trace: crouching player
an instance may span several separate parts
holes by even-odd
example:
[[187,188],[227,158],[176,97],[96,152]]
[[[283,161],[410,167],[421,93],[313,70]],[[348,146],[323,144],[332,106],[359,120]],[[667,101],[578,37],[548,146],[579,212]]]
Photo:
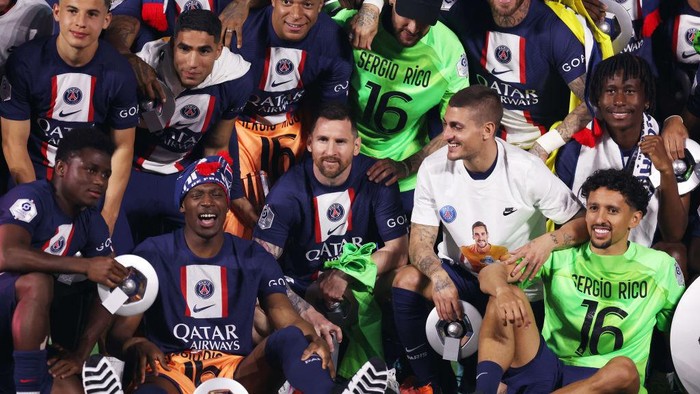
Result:
[[646,212],[649,198],[641,182],[623,170],[598,170],[583,184],[581,192],[586,201],[586,220],[590,241],[580,246],[553,252],[538,274],[544,283],[546,313],[541,337],[533,319],[532,311],[523,292],[517,287],[507,284],[514,279],[510,268],[500,263],[489,265],[480,272],[480,288],[490,296],[479,340],[479,362],[477,370],[477,389],[485,393],[495,393],[501,379],[507,384],[509,392],[584,392],[589,393],[642,392],[650,345],[654,325],[667,332],[670,327],[672,313],[684,290],[683,276],[677,263],[666,253],[645,247],[628,240],[630,231],[638,225]]
[[[156,301],[144,315],[117,318],[109,336],[109,346],[114,353],[137,360],[135,382],[136,393],[192,393],[201,382],[213,377],[235,378],[251,393],[275,393],[286,380],[303,393],[384,393],[387,383],[386,365],[379,359],[369,360],[345,387],[336,387],[332,379],[335,374],[328,346],[294,310],[286,294],[286,282],[276,260],[257,243],[235,237],[222,231],[234,177],[228,158],[210,156],[190,165],[177,180],[176,199],[185,218],[185,227],[173,233],[148,239],[137,247],[134,253],[148,260],[154,266],[161,284]],[[257,298],[276,331],[254,348],[252,339],[253,315]],[[132,336],[143,319],[143,337]]]

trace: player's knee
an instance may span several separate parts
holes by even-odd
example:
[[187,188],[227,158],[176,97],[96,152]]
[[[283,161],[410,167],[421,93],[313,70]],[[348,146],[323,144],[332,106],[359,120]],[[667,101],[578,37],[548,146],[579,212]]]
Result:
[[49,305],[53,297],[53,276],[43,273],[33,272],[22,275],[18,278],[15,284],[15,288],[18,300],[23,301],[32,301],[44,305]]
[[276,331],[268,337],[267,346],[275,346],[273,347],[281,346],[288,347],[292,344],[304,341],[303,342],[304,344],[308,342],[300,328],[292,325]]
[[599,380],[597,384],[610,390],[616,391],[634,392],[638,389],[640,382],[639,374],[635,364],[629,357],[619,356],[610,360],[599,372]]
[[392,287],[399,288],[411,291],[417,292],[427,283],[428,279],[416,268],[413,266],[409,265],[400,269],[397,273],[392,283]]

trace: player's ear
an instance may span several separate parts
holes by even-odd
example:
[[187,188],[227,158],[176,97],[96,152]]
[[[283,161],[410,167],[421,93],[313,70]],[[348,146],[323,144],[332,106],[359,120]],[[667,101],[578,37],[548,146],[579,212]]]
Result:
[[53,4],[53,8],[52,6],[53,12],[54,21],[59,22],[59,16],[60,2]]
[[54,172],[57,176],[61,176],[61,177],[65,174],[66,168],[66,163],[62,160],[57,160],[54,167]]
[[311,147],[312,140],[313,136],[313,131],[312,133],[308,135],[306,144],[307,150],[307,151],[311,153],[312,152]]
[[632,216],[631,216],[628,228],[632,229],[638,226],[641,221],[643,217],[643,213],[641,211],[637,210],[638,211],[633,212]]
[[496,128],[495,123],[491,122],[485,122],[483,126],[483,130],[482,135],[484,140],[492,139],[495,134]]
[[361,146],[361,137],[357,136],[354,141],[353,156],[355,156],[359,155]]

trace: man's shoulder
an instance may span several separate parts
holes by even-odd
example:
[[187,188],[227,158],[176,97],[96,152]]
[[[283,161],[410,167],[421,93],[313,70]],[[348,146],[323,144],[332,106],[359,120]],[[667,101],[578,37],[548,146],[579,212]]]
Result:
[[454,162],[447,159],[447,153],[448,147],[444,146],[431,154],[425,158],[421,165],[421,169],[425,167],[423,171],[426,171],[432,173],[438,173],[443,172],[449,168],[453,168]]
[[[24,43],[15,49],[9,59],[11,59],[17,62],[22,62],[31,64],[43,56],[46,46],[52,43],[48,41],[52,39],[55,41],[56,37],[55,35],[53,36],[41,37]],[[30,69],[25,69],[24,71],[29,73],[36,68],[32,68]]]

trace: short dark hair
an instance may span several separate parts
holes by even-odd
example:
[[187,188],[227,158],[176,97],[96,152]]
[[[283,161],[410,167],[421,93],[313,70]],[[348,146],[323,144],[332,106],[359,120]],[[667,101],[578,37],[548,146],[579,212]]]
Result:
[[473,109],[478,116],[481,123],[492,122],[496,125],[496,130],[500,129],[501,121],[503,114],[503,108],[501,104],[500,98],[496,92],[488,87],[483,85],[473,85],[456,92],[450,99],[448,105],[452,107],[461,108],[467,107]]
[[103,132],[95,128],[89,127],[79,127],[73,129],[65,135],[59,143],[56,153],[56,161],[60,160],[66,162],[71,158],[79,154],[84,149],[94,149],[104,153],[111,157],[114,152],[115,147],[111,139]]
[[484,228],[488,234],[488,229],[484,222],[478,221],[476,221],[472,226],[472,232],[477,227],[484,227]]
[[628,205],[637,210],[641,211],[644,216],[646,214],[650,196],[640,179],[623,170],[611,169],[598,170],[586,179],[581,188],[581,195],[587,199],[590,193],[600,188],[606,188],[613,191],[620,192]]
[[320,105],[316,112],[316,116],[311,127],[311,134],[314,131],[319,118],[323,118],[329,120],[350,120],[353,137],[357,138],[358,136],[357,126],[355,121],[352,116],[350,107],[344,103],[336,101],[331,101]]
[[[112,0],[103,0],[103,1],[108,12],[110,12],[110,9],[112,4]],[[59,0],[59,4],[60,2],[60,0]],[[53,4],[52,2],[51,4]]]
[[218,44],[221,38],[222,25],[220,20],[212,11],[201,9],[192,9],[180,14],[176,22],[173,34],[173,38],[177,37],[181,31],[202,31],[214,37],[214,41]]
[[589,87],[590,91],[590,102],[596,107],[598,107],[599,100],[605,88],[608,79],[614,78],[617,73],[621,72],[623,81],[634,78],[639,79],[644,88],[645,99],[649,102],[649,107],[648,111],[653,113],[655,106],[656,89],[655,80],[649,65],[644,59],[635,55],[628,53],[622,53],[603,60],[596,66],[591,79]]

